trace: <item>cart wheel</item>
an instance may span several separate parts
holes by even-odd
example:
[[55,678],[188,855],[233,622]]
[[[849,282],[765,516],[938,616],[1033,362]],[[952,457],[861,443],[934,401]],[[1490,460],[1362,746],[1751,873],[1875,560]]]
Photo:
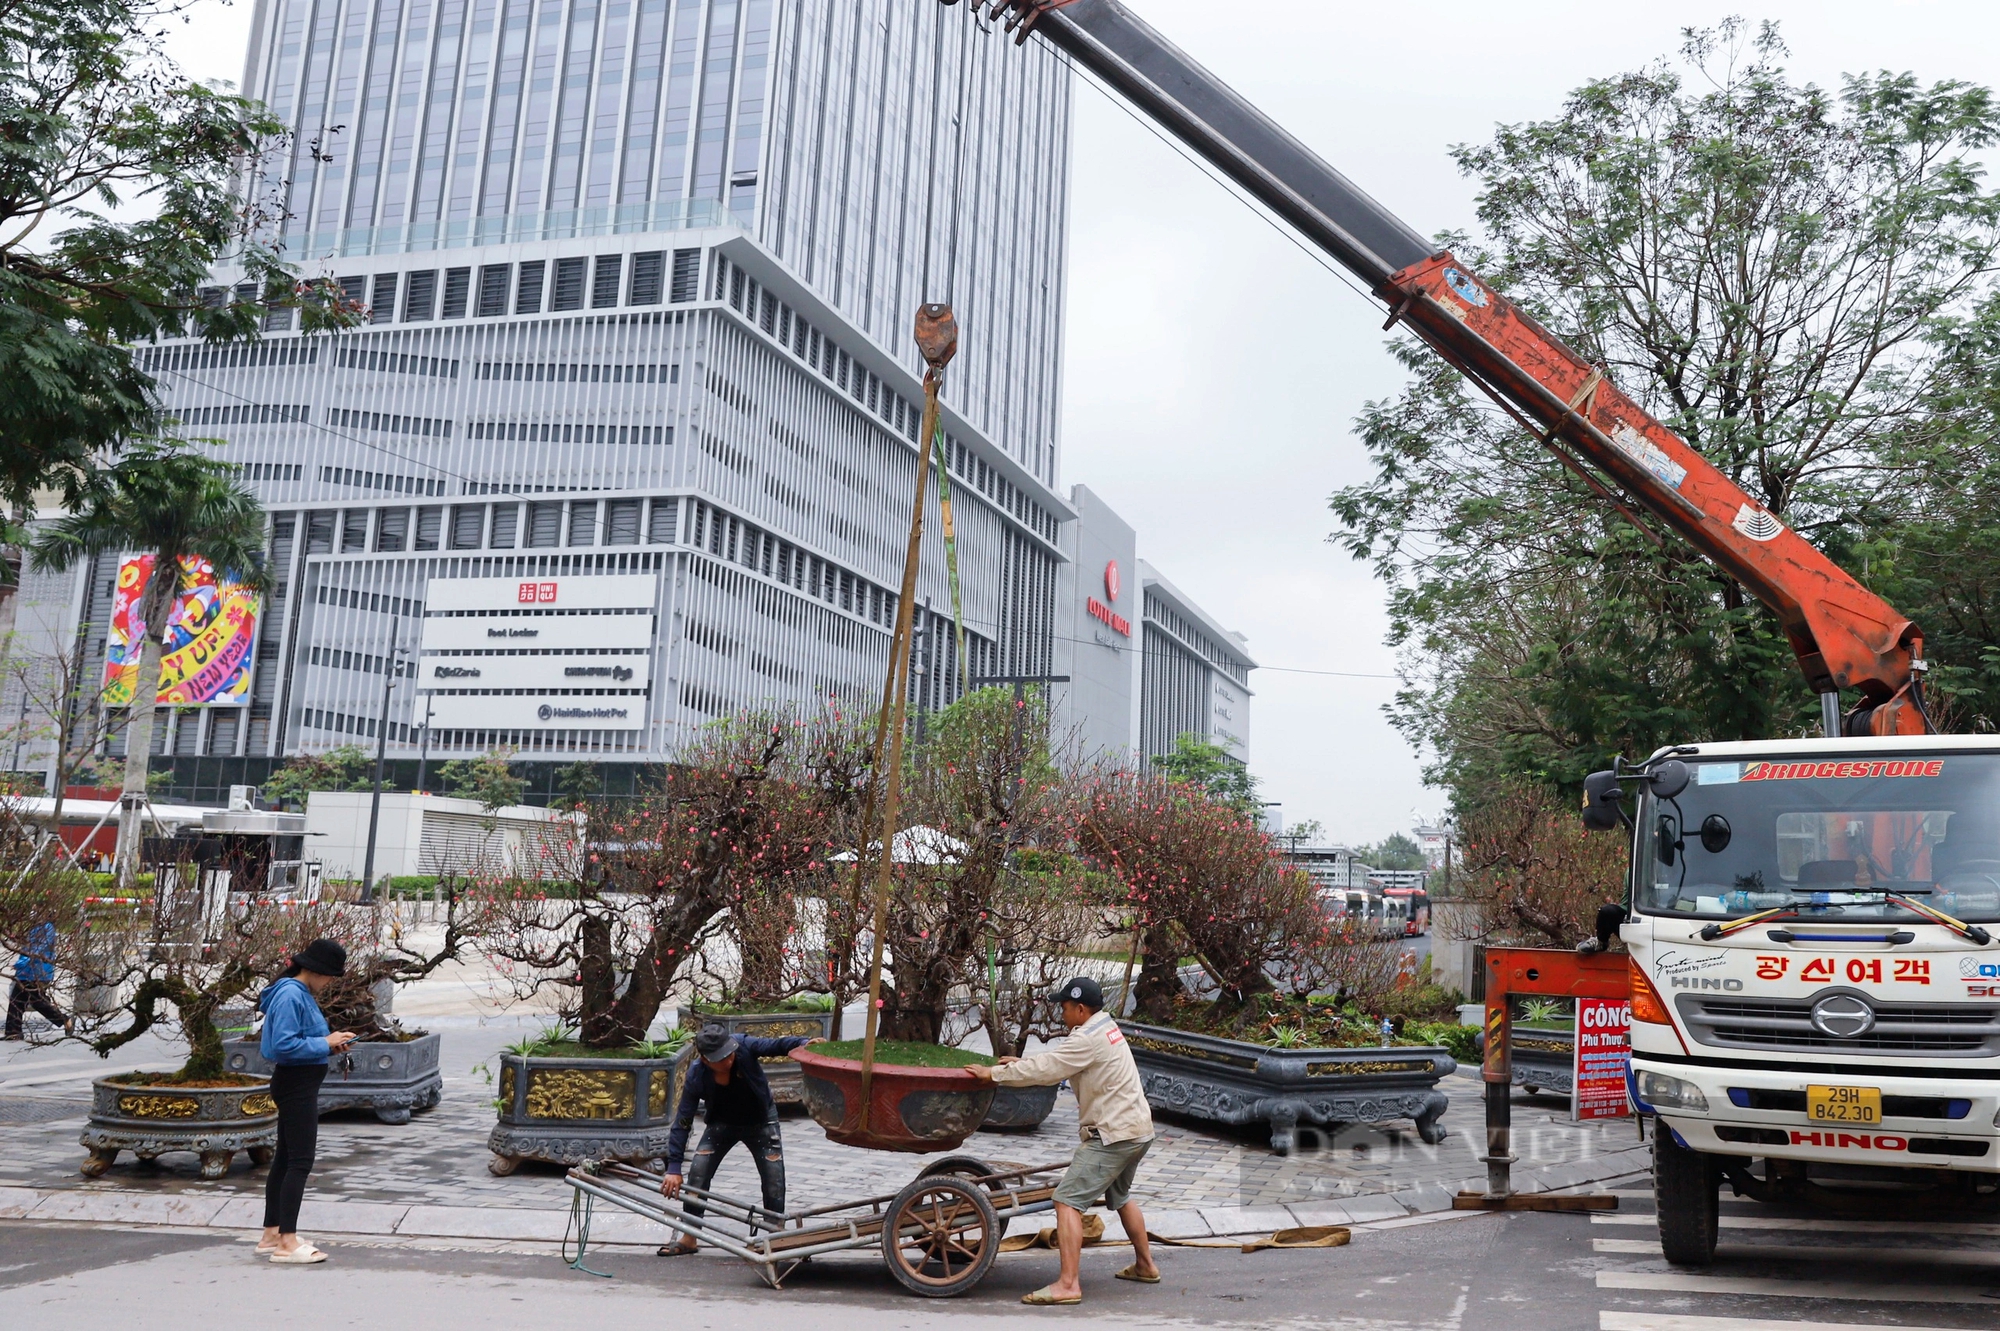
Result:
[[982,1190],[959,1177],[932,1173],[913,1180],[891,1202],[882,1234],[883,1259],[893,1277],[909,1291],[928,1297],[953,1297],[971,1290],[984,1278],[998,1255],[1003,1228]]
[[920,1179],[941,1176],[954,1176],[970,1178],[984,1177],[996,1172],[990,1164],[969,1154],[947,1155],[925,1166],[918,1175]]

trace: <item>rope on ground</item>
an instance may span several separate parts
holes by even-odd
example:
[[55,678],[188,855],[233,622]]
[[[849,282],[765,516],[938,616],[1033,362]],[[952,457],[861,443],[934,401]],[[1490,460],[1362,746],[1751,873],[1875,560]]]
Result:
[[[612,1278],[611,1274],[587,1267],[584,1263],[594,1211],[594,1197],[578,1189],[573,1191],[570,1217],[567,1223],[560,1250],[562,1258],[571,1269],[604,1278]],[[574,1257],[570,1254],[570,1240],[573,1233],[577,1239]]]
[[[1148,1233],[1149,1242],[1176,1247],[1232,1249],[1247,1253],[1270,1249],[1307,1249],[1346,1246],[1351,1240],[1351,1230],[1344,1226],[1304,1226],[1278,1230],[1266,1236],[1247,1241],[1236,1239],[1179,1239]],[[1001,1252],[1016,1252],[1039,1248],[1056,1249],[1058,1244],[1054,1228],[1045,1228],[1033,1234],[1019,1234],[1002,1239]],[[1102,1216],[1087,1213],[1084,1218],[1083,1246],[1124,1246],[1130,1239],[1104,1242],[1105,1225]]]

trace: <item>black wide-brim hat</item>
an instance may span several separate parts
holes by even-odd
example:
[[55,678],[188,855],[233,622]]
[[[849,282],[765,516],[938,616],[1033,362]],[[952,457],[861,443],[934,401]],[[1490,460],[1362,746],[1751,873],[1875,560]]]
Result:
[[739,1048],[738,1042],[725,1026],[719,1023],[712,1023],[704,1026],[696,1036],[694,1042],[697,1053],[706,1062],[719,1063],[733,1056]]
[[314,940],[293,957],[293,963],[302,969],[332,977],[339,977],[345,974],[347,957],[345,947],[329,939],[321,938]]

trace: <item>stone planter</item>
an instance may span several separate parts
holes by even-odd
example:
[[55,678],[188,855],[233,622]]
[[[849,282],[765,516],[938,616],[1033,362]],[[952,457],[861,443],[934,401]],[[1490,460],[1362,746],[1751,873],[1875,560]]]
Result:
[[641,1164],[664,1157],[685,1062],[675,1059],[532,1057],[504,1054],[500,1061],[497,1104],[498,1122],[489,1137],[490,1173],[503,1176],[512,1173],[525,1158],[572,1166],[596,1159]]
[[833,1058],[802,1047],[789,1055],[802,1067],[806,1108],[831,1139],[843,1145],[887,1151],[930,1152],[953,1149],[979,1128],[991,1108],[996,1088],[961,1068],[928,1068],[876,1063],[870,1080],[868,1126],[862,1127],[861,1068],[860,1060]]
[[[355,1043],[345,1056],[335,1055],[319,1092],[318,1109],[321,1114],[340,1109],[366,1109],[386,1124],[408,1123],[413,1113],[433,1108],[441,1101],[440,1034],[423,1033],[408,1041]],[[268,1077],[273,1069],[261,1056],[258,1039],[243,1038],[225,1042],[225,1065],[231,1072],[243,1072]]]
[[1154,1109],[1235,1126],[1268,1123],[1272,1150],[1283,1154],[1293,1148],[1299,1123],[1321,1128],[1411,1118],[1424,1142],[1435,1144],[1446,1136],[1438,1120],[1449,1104],[1435,1084],[1456,1069],[1456,1062],[1442,1046],[1343,1049],[1279,1049],[1173,1029],[1121,1022],[1137,1064],[1148,1099]]
[[1052,1112],[1056,1102],[1058,1086],[1030,1086],[996,1085],[994,1099],[980,1127],[981,1131],[1031,1130],[1039,1126]]
[[1554,1091],[1568,1097],[1573,1091],[1574,1051],[1574,1030],[1528,1028],[1517,1026],[1511,1031],[1512,1082],[1530,1092]]
[[247,1151],[254,1166],[268,1165],[277,1139],[277,1108],[268,1090],[268,1078],[259,1078],[249,1085],[224,1088],[191,1088],[124,1084],[117,1075],[94,1079],[92,1110],[79,1139],[91,1154],[79,1171],[92,1179],[105,1173],[124,1149],[147,1161],[176,1150],[191,1152],[200,1156],[202,1178],[219,1179],[228,1171],[234,1152]]
[[[707,1013],[691,1007],[684,1007],[679,1011],[678,1028],[694,1031],[711,1022],[723,1024],[732,1034],[762,1038],[801,1036],[809,1038],[830,1038],[834,1014],[789,1011],[765,1013],[733,1014]],[[800,1105],[804,1104],[803,1077],[798,1064],[783,1056],[760,1060],[775,1101],[781,1105]]]

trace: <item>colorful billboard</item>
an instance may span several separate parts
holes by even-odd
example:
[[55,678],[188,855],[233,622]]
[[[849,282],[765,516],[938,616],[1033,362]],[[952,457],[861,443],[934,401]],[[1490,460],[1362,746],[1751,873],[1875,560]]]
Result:
[[[171,608],[169,633],[165,637],[157,699],[159,706],[243,706],[249,701],[260,607],[259,594],[221,578],[206,560],[181,560],[181,589]],[[119,570],[106,657],[104,704],[124,707],[133,701],[144,627],[139,621],[140,604],[155,558],[149,554],[124,560]]]

